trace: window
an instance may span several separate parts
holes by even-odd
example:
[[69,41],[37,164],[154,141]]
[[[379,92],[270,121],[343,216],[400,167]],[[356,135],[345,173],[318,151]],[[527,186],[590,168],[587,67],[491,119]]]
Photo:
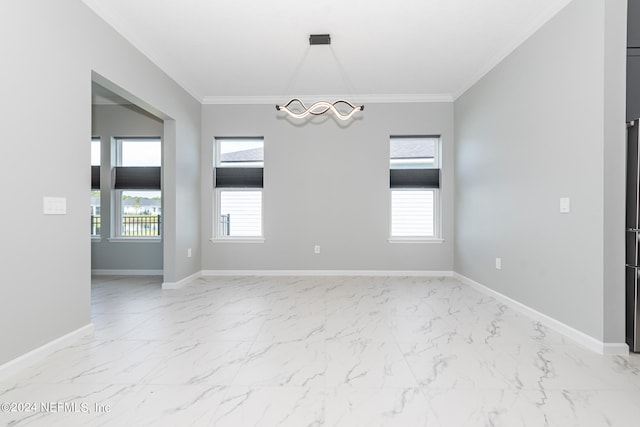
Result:
[[390,232],[392,240],[418,240],[439,238],[438,217],[438,211],[440,176],[439,138],[427,136],[392,136],[390,140],[390,191],[391,221]]
[[262,208],[264,153],[264,145],[263,138],[216,138],[214,144],[214,163],[215,167],[214,176],[214,214],[213,235],[214,239],[244,240],[261,239],[263,235],[262,224]]
[[161,234],[162,193],[161,188],[161,139],[157,138],[116,138],[115,199],[115,237],[134,238],[158,238]]
[[161,167],[161,140],[158,138],[130,138],[128,139],[117,139],[117,162],[118,166],[140,167],[144,166]]
[[101,220],[100,211],[101,203],[100,180],[101,150],[101,141],[99,137],[93,137],[91,140],[91,197],[90,201],[91,213],[91,237],[99,237],[101,234]]

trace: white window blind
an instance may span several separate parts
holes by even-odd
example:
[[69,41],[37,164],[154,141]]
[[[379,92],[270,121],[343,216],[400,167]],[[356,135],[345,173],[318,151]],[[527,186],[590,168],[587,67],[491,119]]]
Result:
[[254,237],[262,235],[262,190],[223,190],[219,190],[220,211],[219,237]]
[[435,231],[434,210],[435,190],[391,190],[391,206],[392,214],[391,235],[399,237],[435,237]]

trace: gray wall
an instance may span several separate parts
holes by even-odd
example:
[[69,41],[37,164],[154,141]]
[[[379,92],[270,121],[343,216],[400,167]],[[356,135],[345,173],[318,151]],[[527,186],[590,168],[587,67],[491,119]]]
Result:
[[[101,191],[101,209],[102,235],[100,239],[92,239],[91,252],[91,270],[162,270],[163,257],[161,241],[157,242],[142,241],[136,242],[110,241],[111,231],[112,194],[108,191]],[[92,109],[92,136],[100,136],[102,144],[102,156],[101,185],[102,189],[112,188],[111,177],[111,168],[112,138],[125,136],[130,137],[159,136],[163,135],[163,124],[161,120],[133,105],[94,105]]]
[[[91,79],[101,77],[103,86],[112,81],[122,92],[170,123],[165,129],[165,149],[169,154],[165,160],[165,204],[175,207],[164,213],[171,225],[165,235],[165,281],[176,281],[198,271],[200,267],[198,260],[176,255],[188,246],[199,247],[199,190],[200,104],[101,20],[78,0],[33,0],[29,1],[9,0],[0,3],[0,39],[13,41],[2,43],[0,115],[2,119],[3,142],[0,146],[0,190],[11,197],[12,206],[19,208],[0,210],[0,219],[5,226],[0,244],[2,259],[2,285],[0,289],[0,324],[12,326],[0,330],[0,364],[90,323],[90,246],[88,206],[88,190],[90,185]],[[67,197],[67,215],[43,215],[43,196]]]
[[[455,267],[456,271],[600,340],[611,342],[624,342],[623,252],[624,180],[624,77],[624,15],[624,1],[605,2],[598,0],[575,0],[455,102],[456,169]],[[571,214],[559,214],[559,197],[571,197]],[[502,270],[495,270],[495,257],[502,257]]]
[[[265,148],[264,196],[264,243],[213,243],[203,240],[202,266],[204,270],[428,270],[451,271],[453,266],[453,103],[417,103],[413,104],[369,104],[359,118],[346,125],[327,115],[310,122],[283,118],[272,105],[204,105],[202,119],[202,228],[204,236],[212,236],[212,146],[215,136],[263,136]],[[389,135],[414,134],[441,135],[443,151],[442,195],[443,244],[426,244],[389,243]],[[316,244],[321,245],[321,254],[315,255],[312,248]]]

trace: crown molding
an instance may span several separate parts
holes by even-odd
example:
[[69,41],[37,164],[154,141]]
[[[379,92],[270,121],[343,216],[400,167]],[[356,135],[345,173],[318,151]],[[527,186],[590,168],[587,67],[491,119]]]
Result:
[[[297,95],[296,97],[302,100],[306,104],[311,104],[320,101],[332,101],[346,98],[350,102],[355,104],[364,103],[424,103],[453,102],[454,98],[451,94],[376,94],[354,95],[343,95]],[[247,105],[282,104],[287,102],[292,96],[273,96],[205,96],[202,100],[202,104],[207,105]]]

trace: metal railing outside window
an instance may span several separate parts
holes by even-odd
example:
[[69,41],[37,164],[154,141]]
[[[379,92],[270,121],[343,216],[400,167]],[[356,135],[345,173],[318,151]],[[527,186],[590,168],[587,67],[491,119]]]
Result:
[[143,237],[160,236],[161,228],[161,215],[124,215],[122,218],[122,230],[121,235],[124,237]]

